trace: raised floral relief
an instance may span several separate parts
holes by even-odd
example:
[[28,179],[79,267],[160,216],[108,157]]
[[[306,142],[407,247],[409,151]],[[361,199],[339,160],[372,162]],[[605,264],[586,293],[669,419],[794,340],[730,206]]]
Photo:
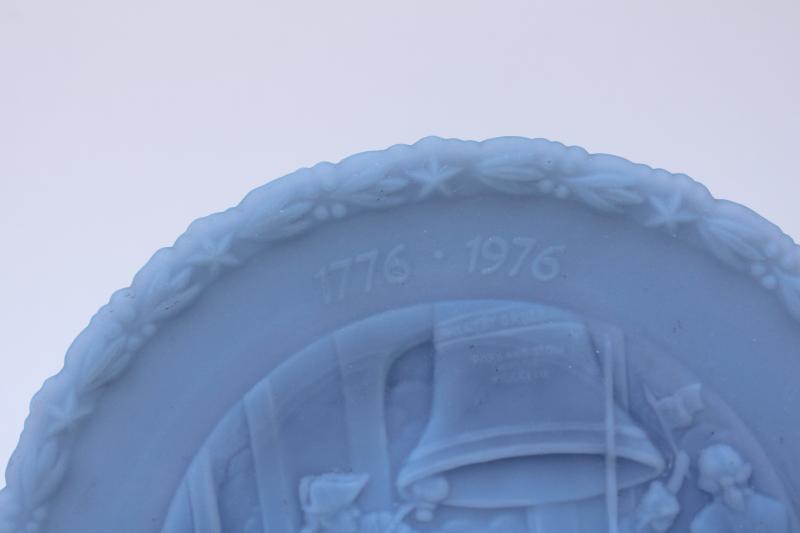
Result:
[[779,502],[756,492],[749,484],[752,471],[751,465],[746,462],[734,448],[725,444],[715,444],[702,451],[699,460],[699,487],[714,498],[694,519],[691,525],[691,533],[787,533],[789,529],[789,519],[785,507]]
[[402,511],[395,513],[385,512],[363,513],[358,506],[356,500],[369,480],[369,476],[365,474],[325,474],[317,476],[304,477],[300,485],[300,496],[305,524],[300,533],[415,533],[415,530],[403,522]]

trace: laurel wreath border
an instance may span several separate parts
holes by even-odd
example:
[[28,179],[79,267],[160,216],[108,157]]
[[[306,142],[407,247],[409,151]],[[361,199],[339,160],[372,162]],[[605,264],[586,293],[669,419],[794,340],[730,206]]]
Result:
[[382,151],[360,153],[335,164],[325,162],[296,172],[254,190],[236,207],[196,220],[172,247],[159,250],[134,278],[130,287],[115,292],[68,349],[63,370],[46,381],[32,400],[23,432],[6,470],[6,486],[0,493],[0,532],[38,532],[47,515],[49,498],[57,491],[68,467],[71,443],[80,421],[91,415],[105,387],[126,370],[143,344],[158,332],[160,324],[184,310],[220,274],[239,265],[270,243],[298,236],[317,225],[364,211],[386,209],[434,198],[458,197],[486,193],[576,201],[599,212],[626,216],[647,227],[659,229],[677,237],[700,243],[723,263],[756,279],[765,290],[775,292],[791,315],[800,321],[800,248],[776,226],[740,204],[714,199],[705,187],[685,175],[671,173],[609,155],[588,153],[583,149],[541,139],[502,137],[479,142],[427,137],[412,145],[397,145]]

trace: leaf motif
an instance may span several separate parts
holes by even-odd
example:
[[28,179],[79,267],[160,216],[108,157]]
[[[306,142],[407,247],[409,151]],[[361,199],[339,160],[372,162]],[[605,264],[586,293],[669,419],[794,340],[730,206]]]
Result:
[[338,191],[347,194],[361,192],[379,183],[387,174],[387,167],[383,165],[374,165],[359,172],[348,175],[340,184],[337,188]]
[[779,278],[779,289],[781,297],[788,309],[790,313],[795,319],[800,320],[800,276],[781,275]]
[[718,217],[714,219],[707,219],[710,224],[722,230],[737,234],[744,240],[751,242],[761,241],[762,235],[756,230],[750,221],[739,221],[731,219]]
[[132,354],[126,348],[128,337],[120,334],[111,342],[101,346],[95,353],[91,353],[84,357],[79,378],[83,388],[96,389],[106,384],[119,374],[127,365]]
[[731,249],[710,230],[705,225],[701,224],[698,227],[698,233],[709,248],[713,255],[726,264],[735,268],[744,269],[747,265],[740,257],[733,253]]
[[568,181],[570,188],[575,195],[585,203],[594,208],[606,212],[620,212],[623,207],[644,203],[644,197],[637,191],[632,188],[636,180],[628,176],[613,174],[596,174],[591,175],[569,178]]
[[477,175],[485,177],[519,181],[536,181],[544,178],[546,174],[543,170],[535,166],[536,162],[533,158],[523,159],[518,156],[508,155],[502,155],[483,160],[476,165]]
[[621,174],[611,174],[599,173],[567,178],[569,182],[577,187],[587,187],[593,189],[611,189],[630,188],[635,186],[637,182],[636,178],[632,176]]
[[135,315],[129,325],[134,327],[141,318],[146,315],[157,306],[165,291],[170,285],[170,275],[173,273],[167,268],[158,269],[154,268],[146,272],[142,271],[141,280],[136,291],[131,293],[130,303],[135,308]]
[[604,196],[610,201],[620,206],[638,205],[644,202],[644,198],[637,192],[629,189],[621,188],[613,188],[611,189],[604,190]]
[[316,204],[311,201],[299,201],[281,208],[275,216],[279,219],[285,221],[295,221],[301,218],[310,212]]
[[268,242],[275,242],[295,235],[301,233],[310,227],[312,224],[312,220],[302,220],[302,221],[286,224],[281,227],[269,228],[269,230],[263,234],[261,238]]
[[169,291],[172,293],[178,292],[186,288],[191,280],[192,274],[192,267],[187,267],[180,271],[180,272],[173,276],[169,283]]
[[151,321],[158,322],[169,318],[175,315],[192,303],[202,290],[204,288],[199,284],[192,285],[180,293],[170,297],[154,309],[151,316]]
[[308,227],[307,221],[301,221],[302,218],[308,214],[315,207],[315,203],[311,201],[298,201],[280,209],[271,211],[267,213],[262,212],[248,220],[246,233],[248,239],[272,241],[279,239],[283,235],[287,236],[293,235],[292,230],[296,227],[295,224],[303,224]]
[[29,459],[35,464],[28,464],[22,485],[24,497],[31,507],[40,507],[55,490],[62,479],[66,469],[67,459],[66,451],[59,441],[59,437],[52,437],[43,443]]
[[607,198],[598,191],[593,190],[589,188],[573,188],[572,191],[578,198],[588,205],[596,209],[604,212],[613,213],[620,211],[620,206],[613,201]]
[[400,178],[394,178],[390,177],[383,180],[379,183],[379,187],[381,191],[386,194],[391,194],[403,190],[408,186],[409,182],[408,180]]
[[741,224],[721,219],[702,221],[698,226],[698,231],[715,255],[720,259],[732,266],[744,268],[747,262],[764,260],[764,256],[759,247],[748,240],[753,238],[752,233],[748,233]]

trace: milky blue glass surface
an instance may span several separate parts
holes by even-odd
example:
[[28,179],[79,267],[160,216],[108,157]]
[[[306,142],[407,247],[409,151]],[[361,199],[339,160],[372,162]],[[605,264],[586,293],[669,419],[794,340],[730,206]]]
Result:
[[0,498],[0,531],[230,532],[265,533],[499,533],[796,532],[800,484],[800,352],[800,255],[791,239],[746,208],[716,199],[687,177],[545,141],[509,138],[473,143],[433,138],[296,172],[253,192],[237,208],[195,222],[173,248],[160,251],[127,289],[117,292],[70,349],[64,370],[38,393]]

